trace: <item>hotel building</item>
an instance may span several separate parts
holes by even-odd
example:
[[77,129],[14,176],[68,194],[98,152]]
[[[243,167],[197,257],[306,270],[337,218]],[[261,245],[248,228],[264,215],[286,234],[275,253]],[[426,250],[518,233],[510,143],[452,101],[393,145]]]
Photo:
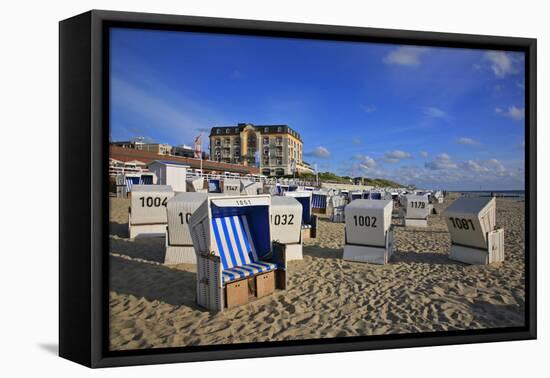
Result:
[[310,166],[303,162],[303,142],[299,133],[286,125],[255,125],[248,123],[240,123],[236,126],[230,126],[212,127],[210,134],[210,152],[211,160],[228,163],[255,166],[259,166],[261,174],[268,176],[280,176],[293,174],[294,165],[297,173],[304,172],[313,172]]

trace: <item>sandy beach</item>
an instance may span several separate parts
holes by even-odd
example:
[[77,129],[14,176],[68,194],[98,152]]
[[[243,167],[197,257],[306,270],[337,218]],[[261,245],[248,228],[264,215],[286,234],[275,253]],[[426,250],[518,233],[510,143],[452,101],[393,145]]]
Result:
[[[396,251],[389,265],[381,266],[343,261],[344,223],[332,223],[322,217],[319,222],[318,237],[304,242],[304,261],[290,262],[288,269],[288,289],[237,308],[215,314],[198,307],[195,302],[195,269],[194,265],[163,266],[165,247],[164,238],[129,240],[127,232],[128,199],[111,198],[110,231],[110,349],[115,350],[288,340],[351,336],[422,332],[520,326],[524,324],[524,213],[524,203],[506,199],[497,199],[497,226],[505,229],[505,262],[488,266],[468,266],[448,259],[450,240],[445,223],[439,215],[430,215],[428,229],[396,227]],[[435,205],[438,214],[453,201],[448,198],[443,205]]]

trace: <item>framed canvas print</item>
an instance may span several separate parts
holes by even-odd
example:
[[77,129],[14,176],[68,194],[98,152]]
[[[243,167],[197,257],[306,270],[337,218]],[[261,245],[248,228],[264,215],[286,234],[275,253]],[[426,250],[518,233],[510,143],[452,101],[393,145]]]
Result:
[[60,22],[60,356],[91,367],[144,364],[530,339],[536,337],[536,42],[532,39],[101,11],[92,11]]

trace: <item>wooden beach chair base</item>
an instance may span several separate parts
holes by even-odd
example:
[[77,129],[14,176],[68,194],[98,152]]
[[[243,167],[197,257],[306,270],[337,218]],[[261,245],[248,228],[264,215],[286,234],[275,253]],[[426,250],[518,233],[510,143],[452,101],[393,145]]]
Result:
[[494,231],[489,232],[487,236],[488,244],[488,250],[473,248],[455,244],[451,245],[449,256],[450,259],[472,265],[485,265],[504,261],[504,232],[502,228]]
[[164,262],[165,265],[188,264],[196,264],[197,260],[194,248],[191,244],[191,246],[166,246],[166,252]]

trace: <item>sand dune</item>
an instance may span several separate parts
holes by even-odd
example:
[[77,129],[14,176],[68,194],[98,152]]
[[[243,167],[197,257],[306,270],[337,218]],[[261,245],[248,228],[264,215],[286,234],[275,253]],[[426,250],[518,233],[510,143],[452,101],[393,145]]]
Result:
[[[501,199],[497,200],[497,226],[505,228],[505,263],[489,266],[470,266],[452,261],[447,258],[450,242],[445,224],[439,215],[431,215],[428,229],[418,229],[396,226],[396,251],[389,265],[381,266],[343,261],[344,225],[320,219],[318,237],[304,243],[304,260],[289,263],[289,289],[237,308],[214,314],[197,307],[195,300],[195,267],[191,265],[163,266],[164,242],[163,238],[128,240],[126,231],[128,200],[112,198],[111,203],[110,294],[110,345],[113,350],[217,344],[419,332],[518,326],[524,324],[524,203]],[[443,205],[435,205],[439,213],[450,201]]]

